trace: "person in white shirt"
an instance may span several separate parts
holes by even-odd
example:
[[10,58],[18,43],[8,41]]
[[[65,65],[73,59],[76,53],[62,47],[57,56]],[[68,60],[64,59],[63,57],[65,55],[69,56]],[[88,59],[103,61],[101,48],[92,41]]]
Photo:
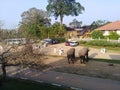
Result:
[[60,48],[59,51],[59,55],[62,55],[64,52],[63,48]]
[[101,48],[100,52],[103,54],[107,53],[106,52],[106,50],[104,46],[103,48]]

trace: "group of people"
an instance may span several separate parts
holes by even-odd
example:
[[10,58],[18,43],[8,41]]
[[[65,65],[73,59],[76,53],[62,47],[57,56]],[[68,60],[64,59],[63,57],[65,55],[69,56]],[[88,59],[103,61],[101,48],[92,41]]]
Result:
[[[64,53],[64,50],[61,46],[58,50],[58,54],[61,55]],[[57,53],[57,49],[58,48],[54,47],[54,53]]]

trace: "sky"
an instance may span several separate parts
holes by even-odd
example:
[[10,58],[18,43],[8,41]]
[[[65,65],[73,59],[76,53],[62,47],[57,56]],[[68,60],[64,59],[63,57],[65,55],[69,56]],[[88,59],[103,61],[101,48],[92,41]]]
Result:
[[[63,20],[63,23],[67,25],[70,25],[68,24],[74,20],[72,19],[77,19],[78,21],[82,21],[83,23],[83,25],[90,25],[93,21],[100,20],[105,20],[113,22],[113,21],[120,20],[120,0],[76,0],[76,2],[79,2],[83,7],[84,5],[85,11],[83,11],[83,13],[78,16],[65,16]],[[18,25],[21,20],[21,15],[24,11],[28,11],[30,8],[34,7],[38,9],[46,10],[46,7],[48,4],[47,0],[0,0],[0,20],[3,24],[4,25],[0,28],[9,29],[14,29],[19,26]],[[52,21],[53,24],[55,21],[59,21],[59,17],[58,20],[55,20],[54,17],[51,17]]]

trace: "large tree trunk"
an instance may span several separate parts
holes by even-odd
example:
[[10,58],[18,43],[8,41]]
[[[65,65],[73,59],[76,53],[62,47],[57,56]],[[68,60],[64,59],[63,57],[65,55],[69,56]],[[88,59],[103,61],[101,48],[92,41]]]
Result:
[[7,78],[6,77],[6,67],[4,63],[2,63],[2,67],[1,65],[3,74],[3,79]]
[[62,27],[63,17],[64,16],[60,15],[60,29],[62,29]]
[[6,77],[6,65],[5,60],[2,54],[1,59],[1,67],[3,75],[4,76],[2,76],[4,80]]

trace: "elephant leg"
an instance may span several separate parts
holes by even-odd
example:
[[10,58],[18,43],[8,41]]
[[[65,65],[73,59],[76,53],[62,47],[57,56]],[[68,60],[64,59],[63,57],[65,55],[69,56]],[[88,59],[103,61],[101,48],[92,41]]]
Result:
[[70,58],[71,57],[67,56],[68,62],[70,65]]
[[70,65],[70,58],[68,58],[68,62]]
[[82,60],[83,60],[81,55],[80,58],[80,62],[82,65]]
[[86,56],[86,62],[90,61],[89,60],[88,54],[86,54],[85,58]]
[[74,58],[72,56],[71,60],[74,65]]
[[83,58],[83,63],[85,64],[86,63],[85,56],[81,57]]

